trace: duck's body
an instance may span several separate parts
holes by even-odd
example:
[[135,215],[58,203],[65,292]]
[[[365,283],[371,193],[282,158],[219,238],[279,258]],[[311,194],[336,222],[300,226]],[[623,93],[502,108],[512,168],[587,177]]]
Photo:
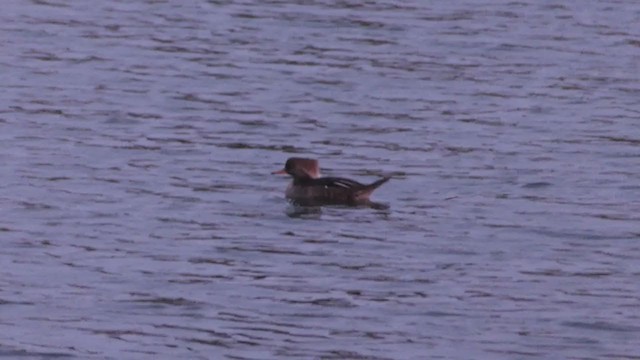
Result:
[[391,178],[386,177],[366,185],[350,179],[335,177],[320,177],[319,169],[317,160],[301,158],[291,158],[287,160],[284,169],[273,173],[283,174],[285,173],[293,176],[293,181],[288,187],[285,193],[286,197],[294,202],[301,204],[343,204],[352,205],[367,202],[372,192]]

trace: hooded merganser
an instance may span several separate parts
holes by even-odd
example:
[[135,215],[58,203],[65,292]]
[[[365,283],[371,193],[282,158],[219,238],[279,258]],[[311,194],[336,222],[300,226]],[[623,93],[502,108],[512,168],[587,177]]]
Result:
[[293,177],[293,181],[288,187],[285,194],[287,198],[296,203],[305,204],[353,204],[366,203],[374,190],[390,179],[390,177],[385,177],[367,185],[346,178],[330,177],[320,177],[318,161],[314,159],[302,158],[289,158],[286,162],[284,169],[271,173],[274,174],[288,174]]

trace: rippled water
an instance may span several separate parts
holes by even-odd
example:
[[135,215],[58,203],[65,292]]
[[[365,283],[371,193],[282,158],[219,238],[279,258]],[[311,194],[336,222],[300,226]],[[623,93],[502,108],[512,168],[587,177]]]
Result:
[[[411,359],[637,359],[640,355],[640,37],[640,3],[633,1],[347,1],[13,1],[5,1],[0,16],[0,78],[3,89],[0,99],[0,241],[0,356],[12,358]],[[293,155],[320,158],[324,173],[370,182],[382,175],[395,176],[373,195],[384,206],[372,208],[293,208],[282,196],[288,180],[269,174]]]

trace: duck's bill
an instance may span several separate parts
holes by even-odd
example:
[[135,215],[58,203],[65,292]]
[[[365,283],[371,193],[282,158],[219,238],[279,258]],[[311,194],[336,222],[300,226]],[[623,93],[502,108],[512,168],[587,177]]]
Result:
[[285,170],[286,169],[282,169],[282,170],[275,171],[270,174],[287,174]]

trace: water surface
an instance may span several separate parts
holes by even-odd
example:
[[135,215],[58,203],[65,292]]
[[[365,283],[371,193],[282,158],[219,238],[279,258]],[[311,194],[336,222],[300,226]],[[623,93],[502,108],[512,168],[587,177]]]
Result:
[[[640,5],[634,1],[589,0],[568,4],[551,1],[292,1],[7,1],[0,16],[0,79],[4,90],[0,99],[0,239],[2,243],[0,289],[0,357],[17,358],[442,359],[630,359],[640,357],[640,243],[640,101]],[[371,208],[293,208],[282,196],[288,180],[271,175],[290,155],[320,158],[324,174],[370,181],[387,174],[395,177],[373,195],[383,206]]]

